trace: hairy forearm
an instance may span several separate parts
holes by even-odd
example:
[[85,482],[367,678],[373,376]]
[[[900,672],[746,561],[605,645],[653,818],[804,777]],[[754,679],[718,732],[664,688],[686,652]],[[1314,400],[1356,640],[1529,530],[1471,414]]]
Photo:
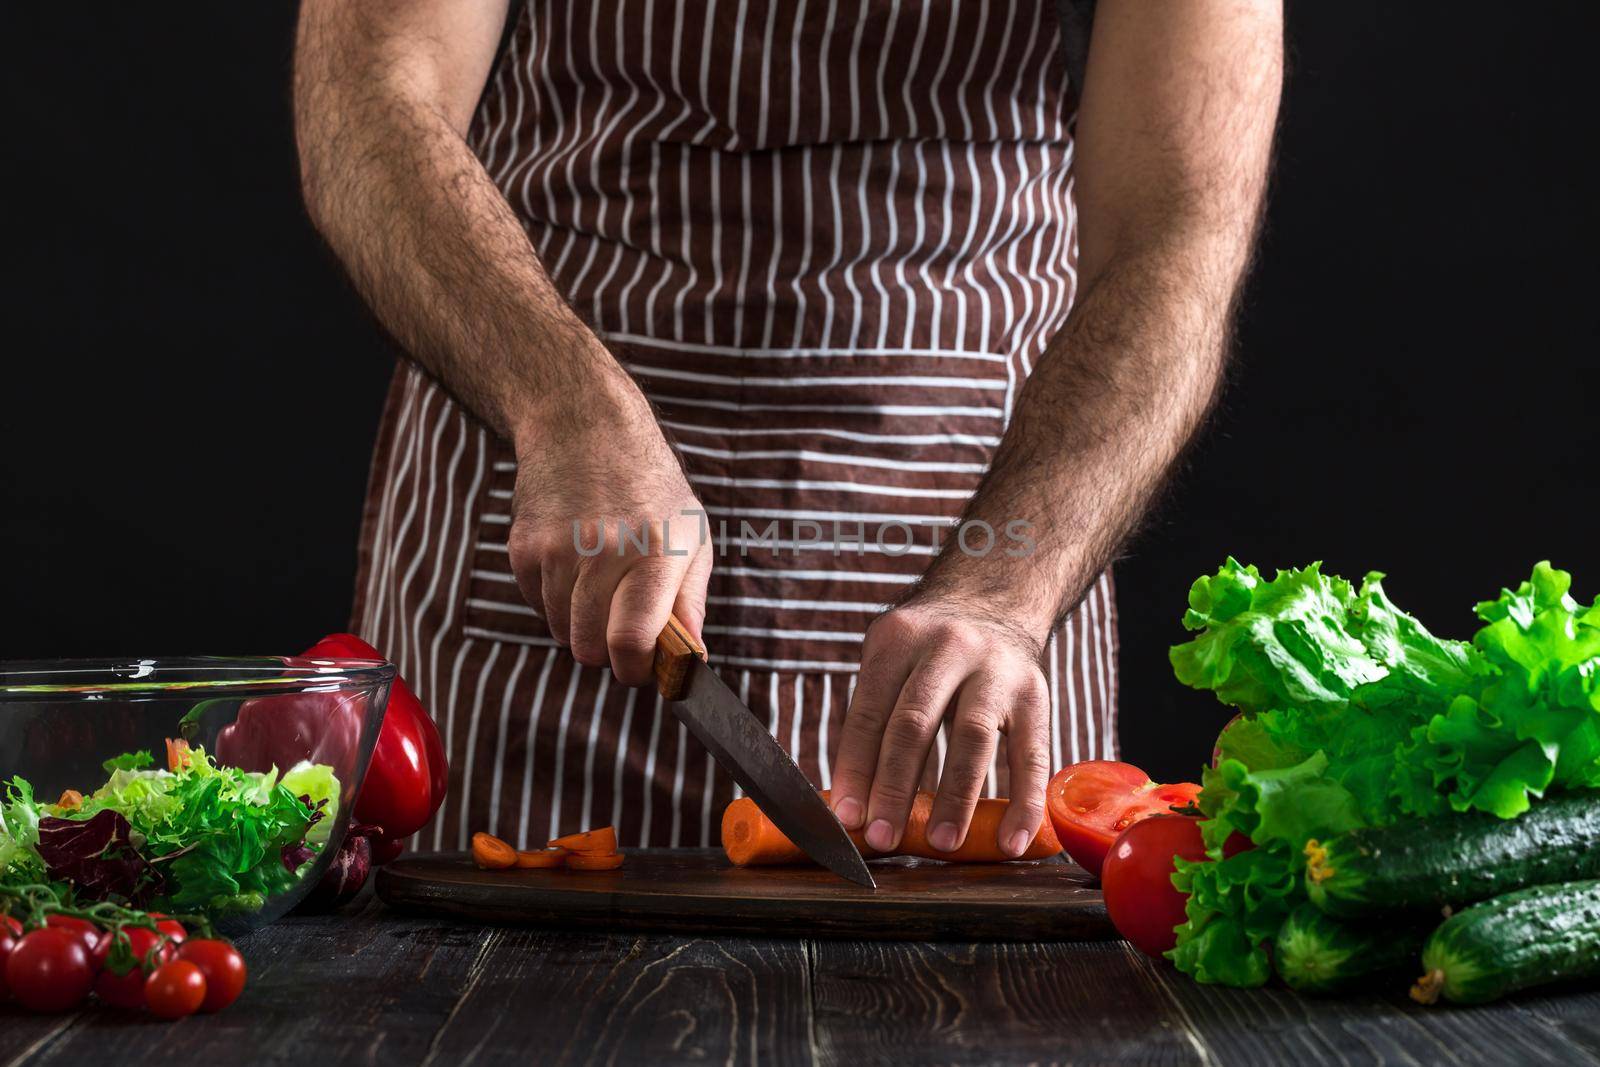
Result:
[[1027,381],[988,474],[963,515],[964,521],[984,521],[998,531],[1019,520],[1028,524],[1034,548],[1024,556],[999,547],[980,558],[965,554],[953,541],[929,569],[924,588],[958,590],[977,604],[1005,613],[1037,638],[1082,596],[1138,522],[1213,401],[1227,353],[1230,311],[1237,283],[1199,287],[1171,254],[1152,251],[1112,263],[1090,287]]
[[1252,251],[1262,207],[1281,82],[1281,15],[1270,0],[1202,0],[1177,8],[1111,1],[1100,4],[1079,128],[1082,291],[1075,308],[1026,383],[990,468],[963,516],[1002,529],[1015,519],[1030,523],[1036,548],[1021,559],[998,550],[974,559],[953,542],[934,562],[920,588],[963,596],[975,610],[1003,614],[1038,640],[1077,602],[1135,527],[1212,404],[1227,357],[1234,311]]
[[461,117],[448,115],[431,80],[429,64],[407,54],[403,40],[366,20],[358,4],[304,5],[297,46],[294,88],[296,128],[306,203],[314,221],[381,322],[409,352],[498,433],[512,438],[552,423],[551,405],[573,396],[626,398],[637,391],[594,334],[558,294],[510,207],[461,136]]

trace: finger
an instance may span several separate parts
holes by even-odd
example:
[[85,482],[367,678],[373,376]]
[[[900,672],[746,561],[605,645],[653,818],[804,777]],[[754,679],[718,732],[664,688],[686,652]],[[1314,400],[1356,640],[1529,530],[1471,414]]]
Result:
[[543,607],[541,564],[542,556],[534,539],[522,529],[514,527],[507,541],[507,552],[514,580],[525,603],[537,611]]
[[1049,746],[1049,706],[1043,679],[1035,672],[1026,684],[1013,695],[1010,710],[1001,726],[1006,738],[1010,801],[1000,824],[997,843],[1005,855],[1019,856],[1029,847],[1041,824],[1045,811],[1045,791],[1050,771]]
[[955,851],[967,838],[973,813],[995,756],[1004,693],[991,676],[979,675],[968,679],[958,695],[956,711],[950,727],[950,740],[930,818],[929,843],[940,851]]
[[704,644],[703,629],[706,611],[705,606],[708,584],[714,558],[710,545],[706,544],[699,547],[691,558],[690,565],[683,575],[671,610],[697,640]]
[[893,616],[886,616],[871,628],[863,645],[861,669],[841,730],[839,747],[831,782],[831,801],[835,814],[847,829],[860,829],[865,822],[868,799],[886,722],[902,687],[915,662],[915,652],[907,646],[900,631],[893,626],[883,629]]
[[905,682],[884,729],[868,803],[867,843],[878,851],[890,851],[899,844],[920,783],[921,772],[941,720],[972,667],[964,654],[953,650],[935,650],[924,655]]
[[678,584],[678,569],[671,562],[660,557],[639,559],[623,576],[616,586],[605,631],[606,646],[610,664],[618,680],[626,686],[640,686],[652,680],[656,638],[666,626]]
[[575,569],[568,564],[550,560],[539,571],[539,598],[542,603],[547,627],[558,645],[571,646],[571,603],[576,575]]
[[597,561],[584,561],[578,566],[570,603],[570,638],[573,657],[586,666],[603,667],[610,663],[607,634],[611,605],[623,572],[617,566],[601,564]]
[[513,575],[520,594],[524,602],[540,617],[544,618],[543,576],[541,568],[535,563],[525,563],[513,567]]

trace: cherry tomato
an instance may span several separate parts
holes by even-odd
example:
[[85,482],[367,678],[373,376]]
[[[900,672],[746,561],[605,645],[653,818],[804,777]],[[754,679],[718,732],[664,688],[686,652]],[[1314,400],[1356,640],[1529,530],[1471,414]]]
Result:
[[171,1020],[191,1015],[198,1010],[206,997],[207,987],[205,976],[195,964],[181,959],[163,964],[150,974],[145,984],[145,998],[150,1011],[158,1017]]
[[1201,787],[1192,783],[1163,784],[1152,782],[1144,772],[1127,763],[1092,759],[1066,767],[1055,775],[1047,786],[1047,807],[1061,845],[1079,865],[1098,878],[1107,853],[1119,834],[1137,821],[1195,803]]
[[187,937],[187,930],[181,923],[161,912],[149,912],[149,917],[156,921],[156,928],[168,937],[172,943],[177,944],[182,943]]
[[1117,838],[1105,860],[1102,875],[1102,888],[1109,917],[1120,934],[1150,956],[1159,956],[1174,946],[1176,939],[1174,928],[1185,921],[1186,897],[1172,885],[1175,857],[1198,861],[1206,857],[1198,818],[1155,814],[1135,822]]
[[10,997],[5,972],[7,959],[24,932],[21,923],[7,915],[0,915],[0,1002]]
[[45,917],[46,926],[73,933],[83,941],[86,951],[92,955],[102,933],[93,923],[80,918],[51,913]]
[[94,974],[87,949],[78,933],[59,928],[46,927],[28,932],[17,943],[6,960],[6,982],[16,999],[30,1009],[40,1012],[60,1012],[81,1003],[93,984]]
[[247,979],[247,968],[241,955],[233,945],[225,941],[198,939],[188,941],[178,949],[178,958],[194,964],[206,978],[207,991],[200,1010],[206,1012],[220,1011],[233,1003],[241,993]]
[[[169,942],[162,944],[160,935],[145,928],[125,928],[115,935],[109,932],[100,936],[90,962],[98,972],[93,990],[101,1000],[116,1007],[137,1009],[145,1006],[145,982],[148,974],[156,967],[176,957],[176,947]],[[125,973],[118,974],[106,965],[114,940],[121,938],[126,944],[135,961]]]

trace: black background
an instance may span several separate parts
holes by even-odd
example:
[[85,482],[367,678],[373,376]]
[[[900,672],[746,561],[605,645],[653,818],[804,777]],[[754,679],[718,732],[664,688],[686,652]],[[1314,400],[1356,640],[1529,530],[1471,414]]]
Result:
[[[1291,69],[1268,229],[1240,328],[1240,354],[1221,410],[1158,511],[1119,567],[1124,753],[1160,776],[1192,775],[1225,713],[1174,683],[1166,664],[1189,582],[1231,553],[1265,568],[1322,559],[1339,574],[1388,571],[1390,594],[1442,633],[1470,633],[1472,606],[1547,557],[1575,572],[1580,596],[1599,592],[1593,171],[1593,117],[1583,5],[1300,3],[1290,7]],[[0,389],[0,657],[294,651],[346,623],[368,450],[393,354],[317,242],[299,206],[287,100],[292,4],[10,6],[4,43],[8,147],[6,351]]]

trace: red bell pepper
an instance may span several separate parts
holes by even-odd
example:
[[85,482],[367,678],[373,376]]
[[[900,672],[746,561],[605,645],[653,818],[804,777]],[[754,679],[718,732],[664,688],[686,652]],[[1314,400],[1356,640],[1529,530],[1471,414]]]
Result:
[[[448,765],[438,731],[405,682],[397,676],[392,685],[382,725],[352,812],[354,822],[367,825],[372,861],[376,865],[397,857],[403,841],[425,825],[441,805],[448,783]],[[341,777],[352,774],[365,711],[365,700],[352,694],[308,692],[256,698],[246,702],[232,723],[222,729],[216,741],[217,757],[229,765],[263,772],[275,766],[285,771],[301,760],[330,763]],[[309,659],[386,659],[377,650],[352,634],[328,635],[304,654]]]
[[[373,839],[374,861],[381,862],[398,854],[400,841],[424,827],[442,803],[448,783],[448,762],[436,727],[405,682],[397,675],[392,686],[384,719],[353,813],[355,820],[383,828]],[[341,633],[326,636],[304,654],[309,658],[387,659],[379,651],[353,634]]]

